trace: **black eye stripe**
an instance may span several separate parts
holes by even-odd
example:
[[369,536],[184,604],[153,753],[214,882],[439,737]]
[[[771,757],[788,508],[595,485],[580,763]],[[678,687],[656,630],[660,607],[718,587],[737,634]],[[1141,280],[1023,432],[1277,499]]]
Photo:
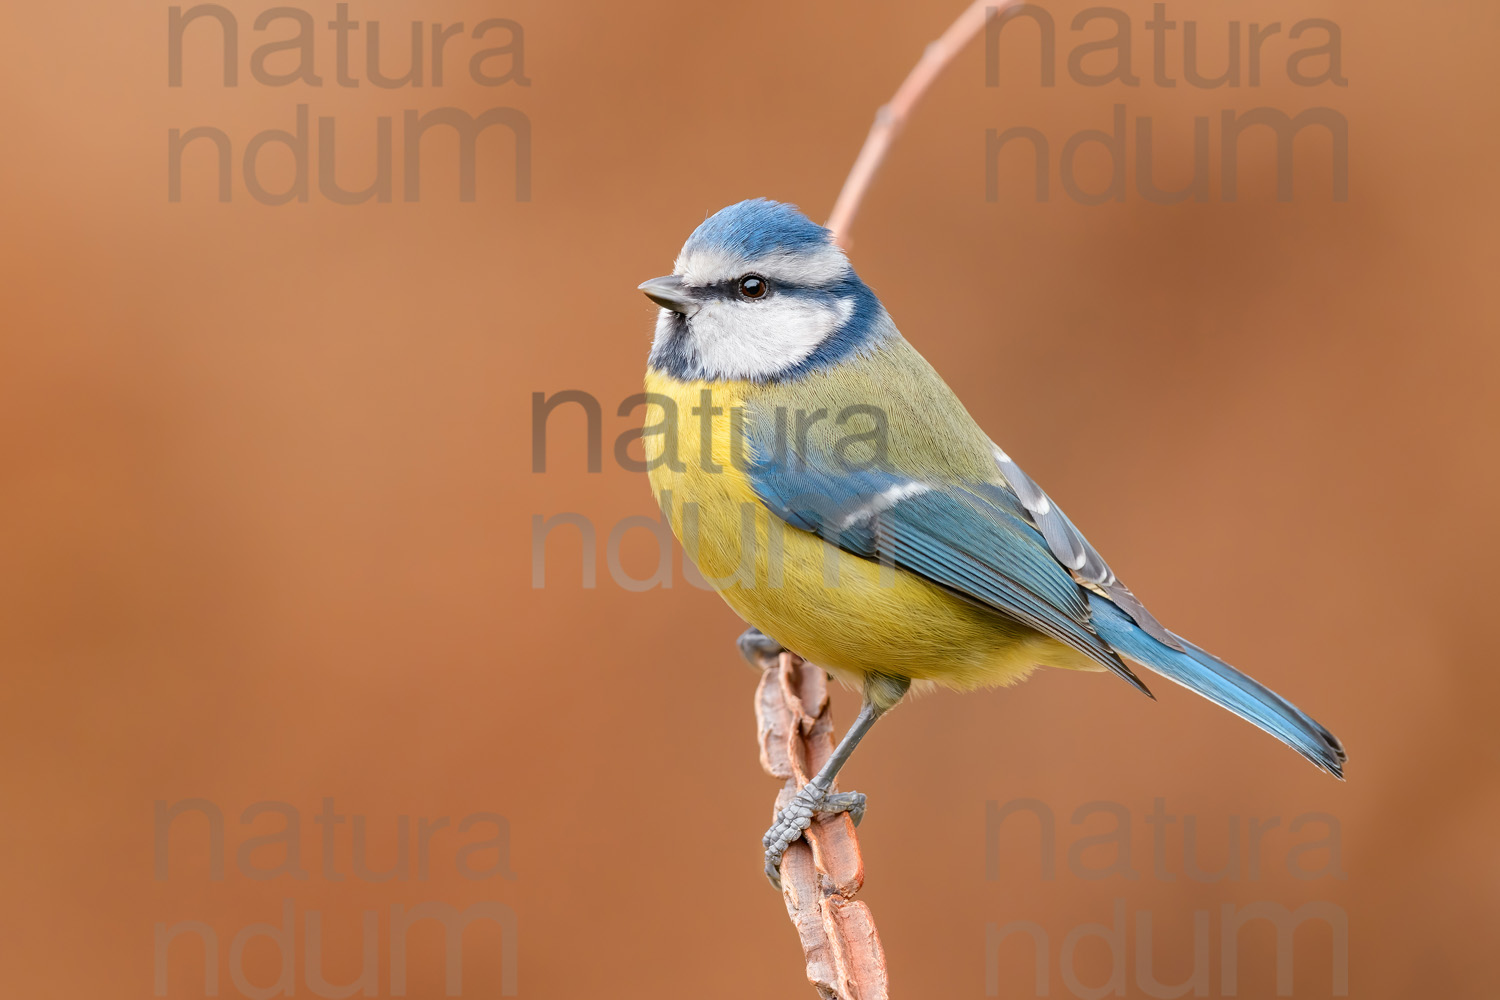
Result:
[[[734,300],[745,298],[740,289],[741,282],[750,275],[742,275],[715,282],[697,287],[697,294],[715,298]],[[757,274],[753,276],[764,281],[767,292],[776,292],[797,290],[795,286],[774,282]],[[762,294],[761,298],[768,297]]]
[[[739,301],[745,300],[739,290],[739,282],[745,275],[743,275],[693,287],[694,294],[700,298]],[[763,277],[767,283],[768,294],[755,301],[766,301],[775,296],[808,296],[821,297],[828,294],[827,290],[813,287],[790,283],[782,280],[770,278],[756,273],[756,277]]]

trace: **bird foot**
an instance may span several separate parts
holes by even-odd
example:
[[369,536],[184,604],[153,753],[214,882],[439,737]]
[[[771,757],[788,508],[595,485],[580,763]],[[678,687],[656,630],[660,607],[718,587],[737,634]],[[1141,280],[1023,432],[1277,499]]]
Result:
[[786,806],[778,812],[774,822],[763,838],[765,850],[765,874],[777,889],[781,889],[780,864],[786,849],[802,836],[816,814],[834,814],[846,812],[856,826],[861,822],[867,806],[866,796],[859,792],[827,792],[814,781],[803,786]]
[[775,664],[776,660],[785,649],[781,644],[754,627],[749,627],[737,640],[737,645],[742,655],[751,666],[757,669],[767,669]]

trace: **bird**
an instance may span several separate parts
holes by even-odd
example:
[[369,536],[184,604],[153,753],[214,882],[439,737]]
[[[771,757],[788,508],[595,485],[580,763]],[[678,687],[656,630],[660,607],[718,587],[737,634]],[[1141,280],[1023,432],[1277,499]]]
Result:
[[903,336],[873,290],[861,280],[831,232],[790,204],[759,198],[733,204],[706,218],[684,242],[671,273],[638,286],[659,308],[647,364],[642,445],[652,491],[674,533],[702,575],[748,625],[739,646],[750,661],[789,650],[861,691],[861,710],[827,762],[778,813],[762,841],[766,876],[778,887],[781,858],[820,812],[865,812],[861,793],[834,791],[835,777],[872,726],[915,686],[965,690],[1014,684],[1039,667],[1111,672],[1154,700],[1132,663],[1165,677],[1242,717],[1342,781],[1347,753],[1334,734],[1279,695],[1159,623],[1045,492],[977,424],[952,389]]

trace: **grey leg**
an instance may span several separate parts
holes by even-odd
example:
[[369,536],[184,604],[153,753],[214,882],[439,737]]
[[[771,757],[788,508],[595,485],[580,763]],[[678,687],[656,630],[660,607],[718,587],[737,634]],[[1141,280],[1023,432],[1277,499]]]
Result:
[[820,771],[801,788],[781,812],[763,838],[765,850],[765,873],[774,886],[780,888],[779,866],[787,847],[801,837],[816,813],[849,812],[856,823],[862,818],[866,804],[865,796],[859,792],[829,793],[837,775],[876,720],[898,701],[909,685],[906,679],[874,674],[865,686],[865,699],[857,717]]

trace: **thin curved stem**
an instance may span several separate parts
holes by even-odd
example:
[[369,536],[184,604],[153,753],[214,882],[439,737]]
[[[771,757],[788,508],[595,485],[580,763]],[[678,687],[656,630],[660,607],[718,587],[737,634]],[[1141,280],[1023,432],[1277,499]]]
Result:
[[845,247],[849,246],[849,231],[864,197],[897,135],[921,97],[951,61],[984,27],[988,18],[1018,4],[1022,0],[975,0],[938,39],[927,46],[922,56],[888,103],[877,110],[874,122],[837,199],[826,226],[834,233],[836,242]]

